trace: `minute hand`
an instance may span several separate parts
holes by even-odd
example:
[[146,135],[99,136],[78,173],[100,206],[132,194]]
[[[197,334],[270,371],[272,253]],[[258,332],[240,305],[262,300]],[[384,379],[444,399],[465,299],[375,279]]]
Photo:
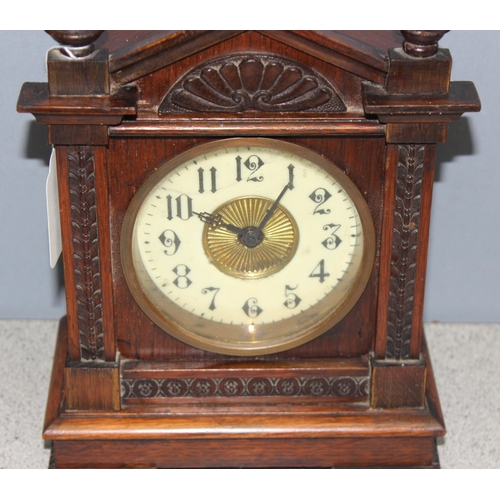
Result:
[[287,184],[283,189],[271,207],[267,210],[266,214],[262,220],[257,228],[257,232],[261,232],[264,227],[275,211],[276,208],[282,198],[286,192],[290,187],[290,184]]

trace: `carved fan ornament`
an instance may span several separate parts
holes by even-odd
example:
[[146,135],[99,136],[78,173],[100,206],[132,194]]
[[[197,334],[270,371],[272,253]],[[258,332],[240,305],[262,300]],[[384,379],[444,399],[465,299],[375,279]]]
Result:
[[310,68],[294,61],[268,54],[242,54],[234,56],[215,58],[198,66],[180,79],[169,91],[159,106],[159,115],[172,114],[188,111],[197,112],[215,112],[232,113],[250,110],[265,112],[295,112],[304,111],[320,113],[331,112],[341,113],[346,111],[345,105],[331,84],[324,78]]

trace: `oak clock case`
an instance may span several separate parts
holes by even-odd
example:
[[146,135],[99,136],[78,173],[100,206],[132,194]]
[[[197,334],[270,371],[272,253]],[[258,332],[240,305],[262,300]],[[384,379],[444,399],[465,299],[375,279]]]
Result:
[[123,270],[133,296],[148,316],[162,329],[190,345],[215,352],[242,356],[279,352],[304,343],[324,333],[343,318],[358,300],[370,277],[374,258],[375,235],[369,207],[351,180],[338,168],[324,158],[303,147],[277,140],[240,138],[213,142],[191,149],[161,166],[144,184],[134,198],[127,212],[121,236],[121,247]]

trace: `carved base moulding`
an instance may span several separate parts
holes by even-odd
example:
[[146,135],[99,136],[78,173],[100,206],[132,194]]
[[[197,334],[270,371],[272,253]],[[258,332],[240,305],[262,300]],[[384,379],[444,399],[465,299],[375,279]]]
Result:
[[[266,379],[251,377],[252,365],[237,370],[231,378],[218,377],[215,368],[210,379],[203,370],[204,378],[196,378],[196,369],[176,365],[172,368],[122,360],[120,364],[122,394],[120,411],[81,411],[68,409],[68,396],[64,390],[67,326],[64,318],[60,325],[45,424],[44,439],[53,440],[54,466],[58,468],[89,467],[157,467],[161,468],[210,467],[256,467],[437,467],[436,438],[445,432],[431,366],[427,363],[426,401],[423,407],[400,409],[370,409],[368,387],[371,376],[368,371],[369,360],[355,360],[338,364],[325,363],[311,370],[306,364],[289,371],[285,366],[275,366],[273,375]],[[190,378],[183,378],[182,371],[190,372]],[[287,398],[287,392],[295,394]]]

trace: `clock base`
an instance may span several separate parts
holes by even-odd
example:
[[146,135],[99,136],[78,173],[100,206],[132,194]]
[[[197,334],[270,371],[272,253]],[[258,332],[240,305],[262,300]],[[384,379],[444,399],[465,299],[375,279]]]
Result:
[[60,326],[50,388],[43,438],[53,441],[53,463],[55,468],[110,468],[135,467],[140,468],[279,467],[421,467],[434,468],[439,466],[435,439],[445,432],[432,370],[429,363],[426,390],[426,404],[424,408],[374,409],[365,404],[295,404],[292,397],[288,404],[225,404],[207,411],[202,405],[177,407],[175,411],[163,408],[141,406],[118,410],[68,410],[64,387],[66,352],[66,323],[63,318]]

